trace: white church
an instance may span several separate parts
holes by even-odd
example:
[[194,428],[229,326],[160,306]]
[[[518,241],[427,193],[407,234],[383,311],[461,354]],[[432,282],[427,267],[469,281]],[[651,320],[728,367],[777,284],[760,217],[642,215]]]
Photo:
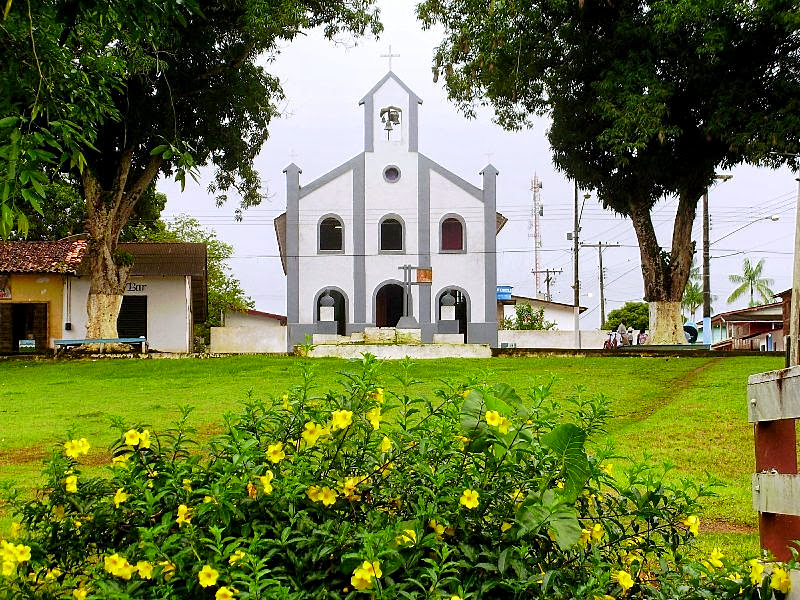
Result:
[[496,211],[496,179],[499,172],[490,163],[482,171],[482,187],[477,187],[419,152],[418,114],[422,100],[390,70],[360,101],[364,114],[364,151],[308,184],[300,184],[301,169],[293,163],[286,168],[286,212],[274,220],[287,286],[287,340],[289,350],[316,334],[348,336],[372,327],[395,327],[419,330],[422,342],[459,339],[464,342],[497,345],[496,236],[507,220]]

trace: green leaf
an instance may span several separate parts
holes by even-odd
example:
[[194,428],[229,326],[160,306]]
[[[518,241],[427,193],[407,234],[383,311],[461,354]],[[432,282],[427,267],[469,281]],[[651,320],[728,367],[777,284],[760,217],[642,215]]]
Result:
[[159,155],[163,155],[165,151],[169,149],[169,145],[160,145],[151,150],[150,155],[151,156]]
[[17,125],[20,120],[20,118],[16,116],[11,116],[0,119],[0,128],[12,127]]
[[574,502],[589,478],[589,463],[584,447],[586,439],[586,432],[573,424],[562,424],[549,433],[542,437],[542,443],[556,455],[565,481],[564,496],[567,501]]
[[516,521],[519,527],[516,537],[521,538],[531,532],[551,531],[556,542],[562,550],[567,550],[577,543],[581,534],[581,527],[577,511],[571,504],[567,504],[562,497],[557,496],[553,490],[546,490],[541,503],[536,496],[529,496],[517,512]]
[[41,215],[43,215],[43,211],[38,197],[28,188],[22,188],[21,191],[23,197],[32,207],[35,211]]
[[29,230],[29,221],[24,213],[20,212],[17,216],[17,228],[20,234],[21,234],[26,238]]

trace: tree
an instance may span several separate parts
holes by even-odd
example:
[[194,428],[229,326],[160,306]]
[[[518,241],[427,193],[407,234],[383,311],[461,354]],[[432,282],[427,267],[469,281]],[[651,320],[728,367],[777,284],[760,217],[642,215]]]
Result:
[[241,207],[256,205],[261,201],[260,179],[252,164],[268,133],[268,126],[283,96],[279,81],[257,62],[269,62],[285,44],[306,29],[322,25],[329,39],[343,31],[358,35],[381,30],[373,0],[283,0],[226,0],[202,5],[182,0],[94,3],[71,0],[13,3],[0,35],[0,172],[0,223],[5,229],[26,200],[37,212],[43,200],[43,168],[66,170],[80,180],[86,207],[86,230],[90,238],[87,257],[90,275],[88,338],[116,337],[116,320],[129,270],[125,260],[116,261],[119,237],[145,191],[160,174],[181,179],[199,165],[214,165],[215,178],[209,189],[221,204],[231,191],[239,197]]
[[544,319],[544,308],[534,309],[531,305],[525,304],[515,304],[515,314],[513,318],[509,317],[504,318],[501,325],[501,329],[518,330],[551,330],[556,328],[556,323]]
[[626,302],[623,306],[608,313],[607,320],[603,325],[603,329],[615,331],[621,323],[635,330],[644,331],[649,329],[649,305],[645,302]]
[[215,232],[204,229],[198,220],[185,215],[179,215],[174,221],[166,224],[159,220],[157,228],[148,230],[141,227],[136,231],[138,239],[142,241],[158,241],[203,243],[207,246],[208,317],[206,323],[197,327],[196,336],[204,338],[208,343],[209,327],[221,326],[221,316],[226,309],[241,310],[254,308],[254,302],[242,289],[240,281],[233,276],[227,262],[233,255],[234,247],[218,239]]
[[[74,186],[62,181],[55,181],[45,186],[45,196],[47,200],[41,207],[41,213],[35,211],[28,219],[28,229],[24,232],[16,230],[10,233],[10,239],[35,241],[56,240],[83,234],[86,217],[86,206],[78,191]],[[136,241],[149,230],[156,231],[159,227],[159,218],[167,200],[166,195],[155,191],[155,186],[150,186],[141,197],[131,218],[120,234],[120,242]]]
[[738,285],[729,296],[727,300],[728,304],[734,302],[749,291],[749,302],[748,306],[752,307],[761,304],[769,303],[775,295],[773,291],[770,287],[774,283],[772,279],[766,278],[762,278],[762,272],[764,263],[764,259],[760,259],[755,266],[751,265],[750,260],[745,258],[743,264],[743,271],[741,275],[736,274],[732,274],[728,277],[730,282]]
[[[800,92],[800,21],[793,1],[775,0],[754,3],[743,0],[696,0],[688,4],[648,0],[542,0],[534,3],[511,0],[476,3],[465,0],[424,0],[417,9],[423,24],[444,28],[444,38],[435,55],[434,75],[444,74],[449,96],[468,115],[474,115],[478,104],[492,106],[499,124],[514,129],[531,126],[533,115],[547,115],[553,120],[548,133],[556,166],[585,188],[595,190],[603,206],[631,219],[638,238],[646,300],[650,302],[652,339],[656,343],[685,343],[679,306],[689,275],[694,243],[690,237],[699,197],[713,181],[716,169],[743,163],[776,165],[783,160],[797,167],[797,158],[769,153],[800,150],[800,112],[794,109]],[[668,250],[659,244],[651,218],[652,207],[666,197],[678,198],[678,207]]]
[[[704,299],[704,292],[702,282],[702,278],[699,267],[692,261],[690,273],[684,292],[681,303],[682,309],[687,311],[687,320],[696,321],[695,314],[698,308],[703,305]],[[716,296],[712,294],[711,299],[716,301]]]

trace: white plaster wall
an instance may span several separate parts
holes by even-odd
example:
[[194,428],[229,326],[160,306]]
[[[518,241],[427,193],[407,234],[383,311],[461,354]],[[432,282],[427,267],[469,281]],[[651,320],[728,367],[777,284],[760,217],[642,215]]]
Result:
[[[366,317],[369,322],[374,322],[375,316],[373,299],[377,286],[390,279],[402,281],[403,273],[398,267],[405,264],[419,265],[418,245],[418,153],[409,153],[405,147],[384,144],[376,146],[375,152],[365,154],[365,247]],[[404,222],[404,253],[379,253],[379,225],[382,218],[389,214],[398,215]],[[401,170],[401,178],[395,183],[386,182],[382,174],[387,165],[395,165]],[[412,289],[414,315],[419,317],[419,303],[417,289]],[[376,110],[384,104],[376,105]]]
[[[301,198],[299,202],[299,323],[314,323],[314,299],[318,291],[324,287],[336,287],[343,290],[347,297],[347,319],[352,320],[353,284],[353,172],[348,171],[322,187]],[[344,254],[318,254],[318,224],[321,216],[332,213],[339,216],[344,224]]]
[[212,327],[210,331],[211,337],[211,353],[282,353],[286,351],[287,345],[287,327],[276,320],[266,317],[231,311],[226,313],[225,319],[226,327]]
[[[431,210],[430,217],[431,247],[431,264],[433,271],[433,277],[431,307],[431,322],[438,322],[437,296],[443,288],[453,286],[462,288],[467,292],[470,302],[469,320],[473,322],[485,322],[485,231],[483,202],[477,199],[432,170],[430,181]],[[464,220],[466,232],[466,253],[440,253],[440,223],[445,214],[457,213]]]
[[[573,308],[568,306],[553,306],[546,303],[532,302],[531,304],[536,310],[540,307],[544,307],[544,317],[546,321],[556,322],[556,330],[574,331],[574,315]],[[514,305],[504,305],[504,317],[514,319],[516,314]]]
[[[148,343],[151,349],[166,352],[186,353],[191,351],[191,343],[192,333],[190,329],[191,308],[190,285],[190,278],[181,276],[165,277],[149,276],[151,277],[131,277],[125,295],[138,296],[147,296],[147,333]],[[72,280],[70,301],[71,305],[70,315],[65,309],[64,322],[72,322],[72,330],[62,330],[62,338],[67,339],[85,339],[88,317],[86,308],[89,290],[89,278],[81,277]],[[144,284],[144,289],[136,289]]]
[[[575,348],[575,335],[574,331],[555,330],[545,331],[519,330],[498,330],[498,346],[502,347],[504,343],[512,347],[523,348],[559,348],[570,349]],[[580,331],[581,343],[581,349],[602,349],[604,343],[607,338],[606,332],[596,330]]]

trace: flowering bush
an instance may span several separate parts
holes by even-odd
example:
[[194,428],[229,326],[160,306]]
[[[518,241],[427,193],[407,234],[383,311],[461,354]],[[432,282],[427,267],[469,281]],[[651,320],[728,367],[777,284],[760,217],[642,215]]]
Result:
[[709,492],[703,487],[665,484],[662,471],[639,464],[624,473],[613,473],[606,451],[590,453],[586,442],[602,431],[609,416],[602,399],[577,398],[565,409],[548,400],[549,385],[536,386],[524,400],[507,385],[447,385],[431,397],[415,397],[407,362],[394,393],[379,387],[377,360],[367,355],[356,374],[346,374],[341,389],[317,395],[310,372],[304,370],[303,383],[272,404],[250,398],[240,415],[226,417],[224,434],[197,448],[186,409],[175,428],[156,434],[143,425],[121,426],[106,477],[83,475],[80,460],[90,449],[86,439],[68,441],[54,452],[47,465],[48,485],[35,500],[14,501],[20,523],[1,547],[0,596],[28,598],[125,599],[264,599],[425,598],[451,600],[527,598],[607,600],[611,598],[781,598],[790,585],[784,568],[775,567],[768,576],[758,561],[736,570],[718,550],[698,561],[687,558],[691,540],[699,529],[695,502]]

